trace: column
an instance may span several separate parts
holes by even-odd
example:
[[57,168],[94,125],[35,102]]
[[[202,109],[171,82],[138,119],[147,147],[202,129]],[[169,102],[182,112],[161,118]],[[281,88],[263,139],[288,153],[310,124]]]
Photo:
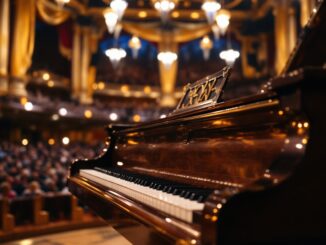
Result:
[[8,62],[9,48],[10,26],[10,14],[9,9],[10,11],[10,5],[9,0],[0,0],[0,95],[4,95],[8,93]]
[[[162,62],[159,61],[159,70],[160,76],[161,90],[162,94],[160,104],[164,107],[174,107],[176,104],[176,99],[174,94],[175,90],[175,85],[177,76],[178,60],[178,59],[172,63],[169,67],[165,66]],[[159,52],[168,51],[169,51],[177,53],[178,49],[178,47],[177,43],[173,41],[173,33],[169,33],[163,32],[162,35],[161,41],[159,44]]]
[[26,96],[27,93],[25,89],[26,79],[26,73],[28,69],[32,63],[32,56],[34,48],[35,30],[35,11],[36,9],[35,4],[35,0],[15,0],[15,13],[13,29],[11,54],[10,65],[10,70],[11,76],[9,86],[9,93],[14,96]]
[[99,33],[98,33],[93,30],[92,29],[90,36],[90,42],[89,46],[90,52],[90,60],[88,76],[88,92],[90,99],[91,97],[92,99],[94,90],[93,85],[96,81],[97,67],[96,69],[97,64],[97,60],[93,59],[93,54],[97,53],[98,47],[98,41],[100,36]]
[[290,54],[294,48],[296,44],[297,40],[297,31],[296,12],[294,8],[292,7],[290,7],[288,11],[288,26],[289,30],[288,35],[289,35],[288,40],[289,56]]
[[275,70],[277,74],[280,74],[285,65],[287,60],[289,56],[289,46],[288,37],[289,33],[288,16],[288,9],[289,1],[285,0],[280,0],[275,2],[274,11],[274,17],[275,39]]
[[315,5],[315,1],[313,0],[301,0],[301,17],[300,22],[302,27],[306,25],[309,19]]
[[80,70],[80,88],[79,99],[80,103],[84,104],[88,104],[92,103],[92,86],[90,76],[93,73],[90,73],[90,58],[91,54],[90,45],[90,28],[84,28],[82,29],[81,42],[81,63]]
[[73,30],[73,35],[72,60],[71,65],[72,63],[71,76],[71,94],[72,98],[78,100],[80,88],[80,70],[81,64],[80,66],[80,61],[81,55],[80,57],[81,51],[81,32],[80,27],[76,24],[75,23]]

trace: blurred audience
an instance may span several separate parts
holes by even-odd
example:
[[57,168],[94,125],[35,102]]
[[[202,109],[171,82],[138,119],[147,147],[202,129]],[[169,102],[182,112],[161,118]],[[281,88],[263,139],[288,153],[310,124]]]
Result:
[[0,197],[6,197],[10,199],[20,196],[29,196],[47,194],[62,192],[66,192],[66,178],[68,174],[68,168],[71,162],[75,159],[82,159],[86,158],[90,159],[100,154],[103,145],[88,145],[80,142],[67,145],[49,145],[40,141],[35,144],[29,144],[26,146],[19,144],[1,140],[0,145]]

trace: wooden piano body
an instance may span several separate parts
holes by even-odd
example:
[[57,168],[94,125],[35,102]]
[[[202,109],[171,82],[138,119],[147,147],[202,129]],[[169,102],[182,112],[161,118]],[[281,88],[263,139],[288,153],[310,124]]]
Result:
[[[269,87],[267,92],[257,95],[234,99],[209,106],[179,113],[173,113],[166,118],[133,126],[115,125],[108,126],[108,145],[106,151],[98,159],[77,161],[72,164],[68,183],[70,191],[105,219],[116,225],[116,229],[134,244],[162,244],[166,243],[191,244],[305,244],[326,243],[326,152],[325,148],[326,134],[326,70],[322,66],[325,62],[325,46],[321,51],[321,56],[309,63],[305,57],[311,57],[311,53],[302,56],[299,51],[303,49],[313,50],[308,44],[313,42],[326,43],[325,33],[321,34],[317,30],[325,29],[325,23],[326,7],[324,3],[320,7],[318,13],[311,21],[309,39],[305,35],[290,60],[284,75],[270,80],[266,85]],[[93,168],[114,169],[122,169],[132,173],[184,184],[194,188],[208,189],[210,193],[203,202],[204,206],[203,210],[195,213],[192,220],[188,222],[124,194],[106,187],[80,175],[80,170]]]

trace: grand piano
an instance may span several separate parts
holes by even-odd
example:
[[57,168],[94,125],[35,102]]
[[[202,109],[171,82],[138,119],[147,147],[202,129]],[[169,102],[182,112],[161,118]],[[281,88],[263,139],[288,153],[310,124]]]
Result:
[[102,217],[106,219],[133,244],[321,244],[326,244],[326,66],[326,5],[323,1],[305,28],[282,74],[266,82],[263,93],[224,101],[221,96],[230,72],[228,67],[189,86],[177,109],[166,118],[136,125],[108,125],[107,149],[97,159],[76,161],[71,165],[68,185],[71,192]]

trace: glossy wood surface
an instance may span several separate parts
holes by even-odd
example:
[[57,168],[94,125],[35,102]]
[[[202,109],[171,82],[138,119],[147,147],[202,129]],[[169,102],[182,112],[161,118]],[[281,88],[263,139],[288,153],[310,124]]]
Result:
[[284,141],[288,134],[286,124],[288,120],[286,116],[280,118],[276,115],[280,109],[279,101],[271,99],[240,107],[235,107],[220,111],[177,120],[164,126],[147,128],[139,130],[118,133],[115,148],[112,154],[112,163],[134,171],[143,172],[150,175],[187,182],[208,188],[235,187],[241,187],[250,183],[261,177],[266,169],[278,158],[284,145]]

